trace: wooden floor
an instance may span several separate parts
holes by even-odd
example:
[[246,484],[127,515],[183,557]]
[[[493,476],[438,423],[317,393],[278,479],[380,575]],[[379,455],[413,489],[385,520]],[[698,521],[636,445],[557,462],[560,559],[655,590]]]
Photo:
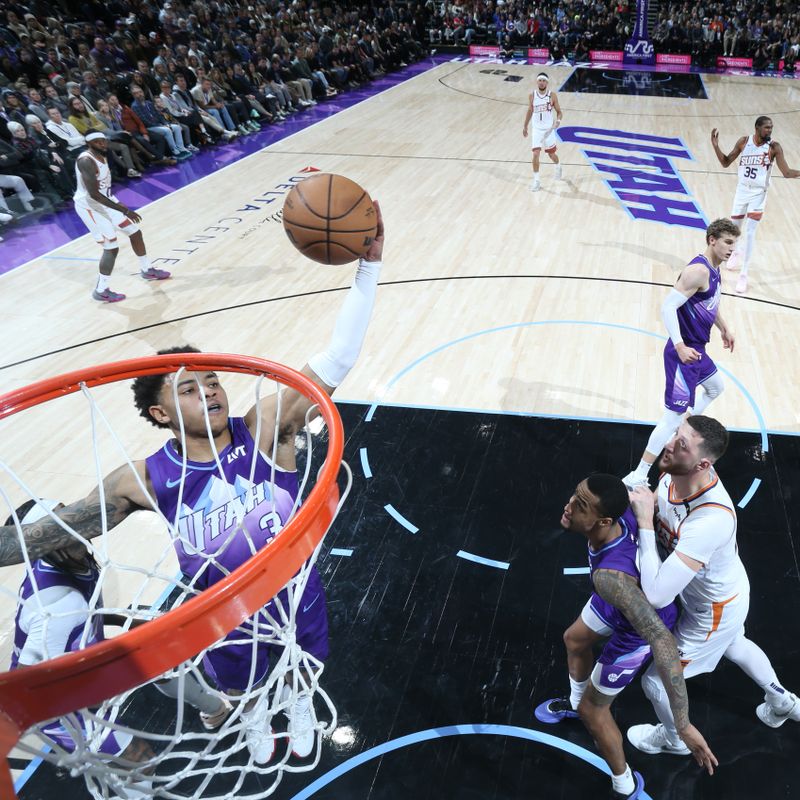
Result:
[[[702,231],[632,219],[574,144],[559,145],[565,180],[556,183],[549,162],[542,166],[542,191],[530,193],[529,144],[521,135],[528,91],[538,66],[507,66],[500,76],[483,64],[446,63],[139,210],[148,251],[175,279],[155,286],[138,280],[135,256],[123,241],[111,286],[129,295],[125,303],[101,307],[90,299],[99,247],[88,236],[0,278],[0,314],[3,320],[2,378],[4,390],[94,363],[151,354],[159,348],[187,342],[206,350],[256,354],[299,367],[327,341],[353,267],[322,267],[298,256],[273,215],[280,203],[252,205],[309,166],[354,178],[381,202],[386,222],[385,264],[375,312],[363,354],[336,397],[352,401],[646,422],[659,417],[663,390],[661,301],[686,261],[705,248]],[[775,174],[758,234],[748,295],[733,295],[736,273],[724,274],[722,312],[738,336],[733,355],[714,337],[709,349],[729,380],[710,412],[731,428],[800,434],[798,342],[800,335],[800,279],[794,259],[800,240],[796,209],[800,186]],[[725,151],[752,128],[756,115],[770,114],[791,167],[800,167],[799,94],[794,81],[704,75],[709,100],[561,93],[565,124],[682,138],[694,158],[675,165],[708,220],[729,214],[736,182],[735,169],[722,170],[709,143],[711,127],[719,127]],[[87,404],[71,397],[1,422],[0,455],[40,495],[71,501],[95,484]],[[126,386],[105,391],[100,402],[132,458],[144,457],[161,444],[164,435],[138,418]],[[6,660],[19,571],[5,570],[0,608],[6,638],[0,647],[0,662]],[[105,473],[123,459],[109,439],[101,448]],[[14,503],[26,495],[4,475],[0,484]],[[568,77],[572,67],[548,67],[555,89]],[[151,547],[161,553],[157,529]]]

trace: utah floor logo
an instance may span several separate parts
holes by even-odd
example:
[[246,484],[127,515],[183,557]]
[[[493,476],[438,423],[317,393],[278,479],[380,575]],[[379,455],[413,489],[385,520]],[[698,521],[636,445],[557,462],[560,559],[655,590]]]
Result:
[[694,159],[680,138],[659,136],[616,130],[564,125],[556,130],[562,141],[576,143],[581,147],[581,151],[631,217],[638,220],[647,220],[672,225],[705,230],[708,222],[681,177],[672,159]]

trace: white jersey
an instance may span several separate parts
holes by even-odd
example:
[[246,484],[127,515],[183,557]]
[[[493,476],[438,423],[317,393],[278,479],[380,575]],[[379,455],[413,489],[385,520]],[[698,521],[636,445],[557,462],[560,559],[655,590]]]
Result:
[[111,210],[107,207],[102,205],[91,199],[87,188],[84,183],[79,167],[82,160],[90,159],[97,169],[97,180],[100,193],[117,203],[117,199],[111,192],[111,173],[107,160],[101,161],[93,156],[90,152],[85,151],[79,155],[75,166],[77,185],[73,198],[77,205],[107,214]]
[[748,139],[740,157],[738,172],[739,187],[744,187],[748,189],[760,189],[764,190],[769,186],[770,171],[772,164],[770,157],[770,143],[766,142],[761,145],[756,145],[752,134]]
[[658,519],[657,534],[660,545],[667,555],[675,551],[704,564],[680,594],[685,613],[691,616],[712,613],[715,621],[722,615],[722,610],[729,603],[738,604],[749,600],[749,583],[745,569],[739,556],[736,538],[737,522],[734,504],[716,473],[712,469],[710,482],[696,494],[684,499],[675,498],[671,475],[662,475],[658,485]]
[[533,111],[532,116],[532,122],[533,128],[541,130],[547,130],[553,128],[554,118],[554,110],[551,97],[551,93],[549,89],[542,96],[536,87],[531,94],[531,102]]

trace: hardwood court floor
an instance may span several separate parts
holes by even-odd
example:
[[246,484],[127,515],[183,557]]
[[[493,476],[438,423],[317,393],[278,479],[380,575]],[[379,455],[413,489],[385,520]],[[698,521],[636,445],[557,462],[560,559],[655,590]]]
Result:
[[[556,184],[549,163],[542,166],[542,192],[529,193],[529,148],[521,133],[527,92],[538,66],[447,63],[325,120],[273,146],[141,209],[148,252],[175,275],[167,284],[147,285],[135,278],[136,260],[123,241],[112,287],[129,295],[126,303],[100,307],[89,299],[99,252],[87,236],[0,278],[4,342],[2,370],[6,390],[87,364],[150,354],[158,348],[188,341],[204,349],[257,354],[298,366],[326,343],[353,269],[322,267],[303,260],[291,247],[274,215],[283,192],[306,166],[350,176],[381,200],[387,227],[386,263],[371,328],[360,361],[337,394],[339,399],[410,406],[644,422],[658,418],[662,391],[660,302],[684,264],[704,247],[701,230],[633,220],[574,143],[560,145],[565,180]],[[728,388],[710,411],[732,429],[799,434],[797,349],[800,288],[794,261],[799,235],[795,210],[798,185],[775,175],[765,216],[759,228],[748,296],[733,295],[735,275],[725,274],[722,312],[738,333],[735,353],[726,353],[714,337],[709,349],[726,375]],[[704,76],[709,100],[561,93],[565,125],[681,139],[693,158],[674,162],[687,192],[708,220],[729,214],[736,181],[734,169],[722,170],[708,143],[711,127],[720,127],[723,150],[750,131],[756,115],[771,114],[791,167],[800,164],[800,135],[795,124],[798,92],[793,81]],[[3,423],[2,456],[41,495],[70,499],[85,494],[95,481],[88,440],[88,413],[78,400],[64,400]],[[109,391],[106,408],[132,457],[143,457],[158,446],[162,436],[138,419],[125,386]],[[747,455],[751,462],[771,461],[760,438]],[[115,447],[103,445],[103,462],[110,469],[122,460]],[[547,67],[557,89],[573,68]],[[6,570],[2,583],[13,593],[19,582],[19,570]],[[7,631],[15,609],[7,597],[1,611]],[[2,478],[13,502],[21,498],[19,488]],[[784,446],[782,436],[772,435],[770,453]]]

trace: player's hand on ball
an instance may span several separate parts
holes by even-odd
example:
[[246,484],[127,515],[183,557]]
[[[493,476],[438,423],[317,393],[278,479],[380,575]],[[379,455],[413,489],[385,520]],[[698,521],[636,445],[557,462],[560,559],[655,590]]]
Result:
[[382,261],[382,256],[384,241],[384,227],[381,209],[378,201],[373,199],[372,204],[375,209],[377,218],[377,229],[376,234],[370,247],[363,256],[364,260],[370,262],[377,262]]

